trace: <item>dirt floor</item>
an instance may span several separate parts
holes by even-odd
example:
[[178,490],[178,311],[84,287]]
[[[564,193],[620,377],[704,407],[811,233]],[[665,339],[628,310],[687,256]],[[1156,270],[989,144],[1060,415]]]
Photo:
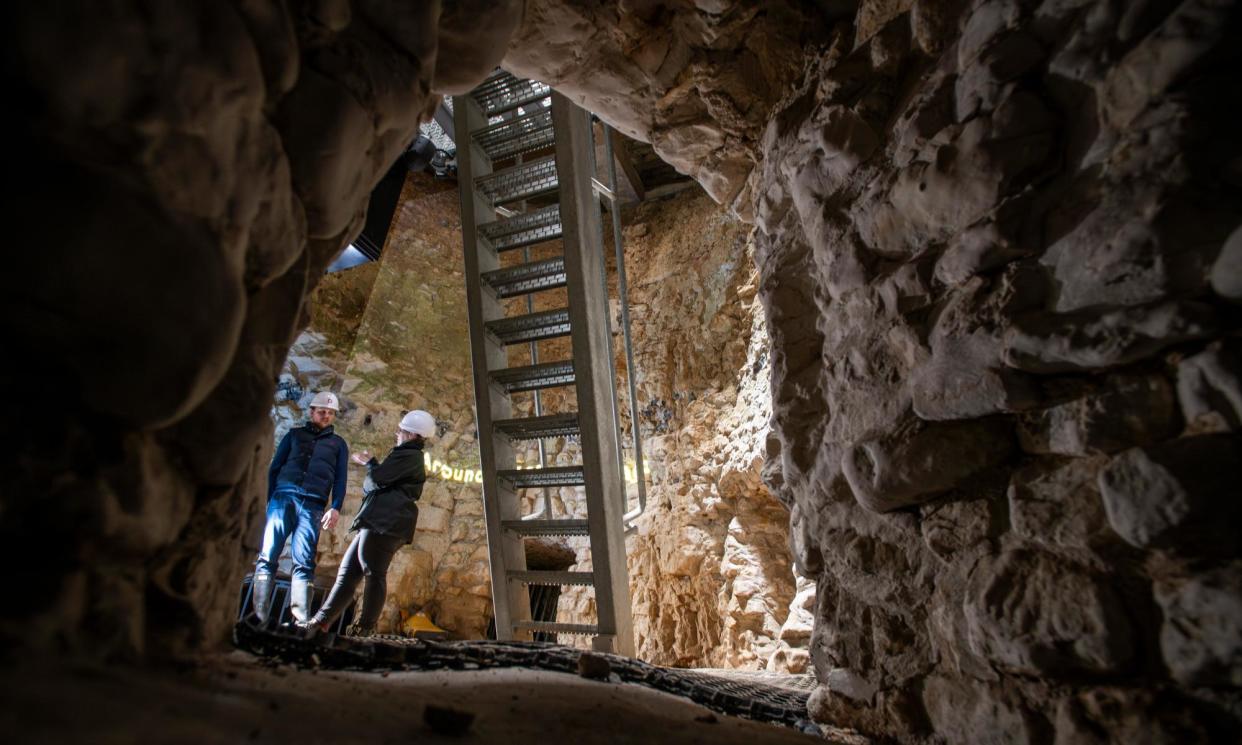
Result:
[[564,745],[583,743],[707,743],[821,743],[825,740],[784,728],[715,714],[690,701],[641,686],[591,681],[569,674],[511,668],[479,671],[372,673],[299,670],[289,666],[272,667],[243,652],[231,652],[182,669],[18,665],[1,672],[0,731],[5,742],[178,743],[355,743],[534,743]]

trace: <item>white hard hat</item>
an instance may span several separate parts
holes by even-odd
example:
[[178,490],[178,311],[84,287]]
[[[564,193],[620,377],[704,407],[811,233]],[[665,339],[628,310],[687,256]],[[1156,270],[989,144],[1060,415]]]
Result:
[[421,410],[412,410],[404,415],[399,425],[400,429],[410,433],[420,435],[425,439],[432,437],[436,432],[436,423],[433,417],[428,412]]
[[336,395],[330,392],[322,391],[315,395],[310,404],[310,408],[326,408],[339,412],[340,408],[338,399]]

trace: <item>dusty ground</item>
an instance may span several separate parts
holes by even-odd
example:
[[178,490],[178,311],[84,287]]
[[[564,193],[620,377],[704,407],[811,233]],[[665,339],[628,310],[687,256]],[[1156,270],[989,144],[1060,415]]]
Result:
[[[363,673],[302,671],[289,667],[266,668],[247,654],[236,652],[207,659],[204,664],[180,670],[113,667],[54,667],[14,666],[1,674],[0,730],[6,742],[176,743],[307,742],[430,743],[694,743],[815,743],[823,740],[784,728],[714,714],[690,701],[639,686],[596,682],[561,673],[516,669],[450,672]],[[451,726],[429,724],[437,707],[474,715],[463,734],[453,734]]]

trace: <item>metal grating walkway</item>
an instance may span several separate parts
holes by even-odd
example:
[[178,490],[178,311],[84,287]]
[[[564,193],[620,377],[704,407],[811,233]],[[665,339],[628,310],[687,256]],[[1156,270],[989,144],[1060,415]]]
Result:
[[[471,670],[519,667],[577,674],[583,650],[537,642],[467,641],[433,641],[391,636],[357,638],[329,635],[314,641],[255,629],[245,624],[234,626],[234,643],[240,648],[263,657],[314,669],[380,671],[447,670]],[[620,655],[592,653],[608,663],[610,681],[641,685],[689,699],[718,713],[786,726],[823,737],[826,729],[809,720],[807,710],[810,689],[804,685],[778,685],[773,678],[746,678],[735,675],[722,676],[721,672],[665,668]]]

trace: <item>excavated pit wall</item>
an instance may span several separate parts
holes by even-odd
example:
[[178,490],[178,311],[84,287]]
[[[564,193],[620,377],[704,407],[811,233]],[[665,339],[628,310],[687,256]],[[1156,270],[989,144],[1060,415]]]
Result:
[[952,14],[954,3],[869,4],[874,12],[819,56],[767,126],[752,177],[760,285],[771,337],[774,427],[779,441],[766,467],[767,481],[792,508],[792,539],[801,569],[819,580],[812,656],[822,686],[810,704],[816,716],[911,742],[933,736],[959,742],[1194,742],[1237,737],[1242,698],[1242,570],[1234,466],[1242,453],[1238,339],[1239,143],[1231,112],[1242,100],[1236,80],[1239,14],[1231,2],[1026,2],[983,0]]
[[[807,668],[814,584],[795,575],[786,539],[788,512],[761,482],[761,471],[770,410],[766,338],[756,291],[751,229],[695,188],[624,210],[624,229],[649,508],[626,539],[638,655],[656,664],[696,667],[736,667],[801,672]],[[343,405],[336,427],[354,451],[388,452],[395,423],[405,409],[425,407],[439,419],[441,432],[426,451],[433,460],[456,468],[431,472],[421,502],[415,543],[399,551],[390,569],[388,603],[378,627],[391,633],[409,613],[422,609],[457,638],[482,639],[492,610],[480,485],[459,477],[478,468],[456,187],[421,176],[408,178],[380,262],[326,276],[314,293],[311,325],[295,342],[282,371],[274,412],[276,438],[304,419],[314,390],[337,390]],[[338,528],[320,535],[319,563],[326,582],[349,542],[348,527],[361,500],[361,469],[354,468]],[[558,620],[569,623],[595,623],[593,592],[587,588],[567,588],[560,600]],[[581,517],[587,513],[581,489],[559,488],[552,495],[553,517]],[[580,458],[576,442],[558,437],[546,442],[549,463],[573,463]],[[571,411],[575,406],[571,388],[545,391],[544,411]],[[576,556],[575,571],[591,568],[586,539],[561,540]],[[540,343],[540,360],[561,359],[571,354],[563,339]],[[564,306],[564,291],[537,295],[537,310]],[[518,462],[531,467],[539,460],[534,443],[521,444]],[[614,306],[616,365],[625,372],[618,311]],[[620,403],[627,447],[630,426],[627,390],[622,386]],[[526,493],[525,513],[542,509],[538,493]],[[534,248],[535,257],[560,253],[559,243]],[[627,483],[632,506],[638,502],[634,470]],[[513,352],[511,365],[527,363],[524,347]],[[528,414],[533,400],[526,393],[515,400]],[[260,531],[248,535],[248,548],[257,550]],[[587,642],[582,637],[564,637],[563,643]],[[520,255],[505,255],[504,262],[521,262]]]

